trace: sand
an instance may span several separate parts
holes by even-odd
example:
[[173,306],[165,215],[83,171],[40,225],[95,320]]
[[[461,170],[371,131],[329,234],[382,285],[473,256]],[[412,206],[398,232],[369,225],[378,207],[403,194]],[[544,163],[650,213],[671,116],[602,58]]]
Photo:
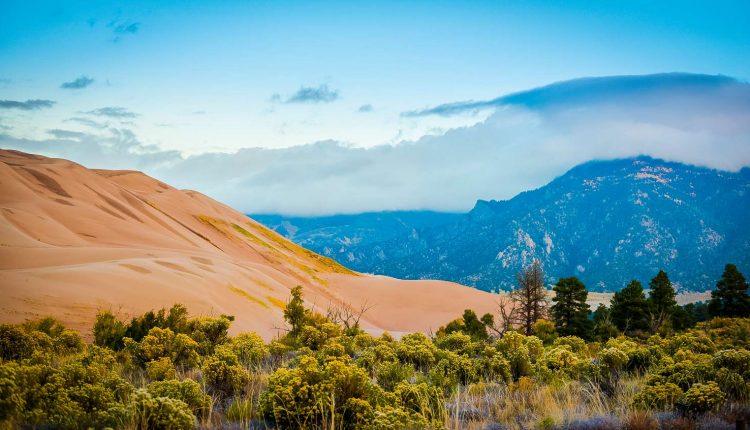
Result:
[[58,318],[91,340],[90,328],[98,311],[110,309],[124,318],[181,302],[194,315],[235,315],[231,333],[254,331],[269,340],[285,330],[282,309],[291,288],[301,284],[308,304],[321,312],[336,306],[367,307],[360,323],[369,331],[399,333],[417,331],[431,333],[470,307],[480,313],[496,311],[496,295],[445,281],[407,281],[352,272],[331,260],[293,244],[244,215],[198,192],[177,189],[137,171],[92,170],[66,160],[50,158],[0,149],[0,322],[17,322],[48,315]]

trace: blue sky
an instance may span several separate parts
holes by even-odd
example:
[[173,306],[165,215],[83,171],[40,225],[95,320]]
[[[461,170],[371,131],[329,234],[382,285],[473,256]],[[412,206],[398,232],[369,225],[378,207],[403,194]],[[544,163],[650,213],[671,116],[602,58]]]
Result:
[[[445,114],[408,115],[456,102],[501,100],[507,94],[581,77],[683,72],[727,76],[744,85],[750,77],[750,5],[747,1],[681,2],[662,1],[470,2],[260,2],[234,1],[114,2],[92,1],[41,2],[5,0],[0,6],[0,144],[69,157],[98,166],[140,168],[198,189],[209,186],[174,173],[176,161],[204,155],[215,157],[249,148],[279,149],[330,141],[347,150],[411,145],[483,125],[498,113],[493,109],[467,109]],[[425,208],[461,209],[475,198],[500,198],[547,180],[566,166],[540,166],[534,181],[517,180],[497,193],[465,187],[460,205],[442,204],[427,190],[412,190]],[[246,201],[272,198],[245,193],[223,194],[212,188],[208,191],[245,210],[304,212],[348,212],[364,209],[407,208],[408,202],[390,202],[356,190],[374,199],[372,208],[335,203],[318,210],[267,205],[259,209]],[[745,115],[730,119],[740,132],[732,138],[746,144]],[[700,133],[717,137],[733,127],[713,125]],[[701,158],[678,151],[661,155],[685,162]],[[225,188],[247,186],[247,177],[227,177]],[[74,152],[85,141],[105,149]],[[558,131],[528,125],[533,133],[548,135]],[[713,160],[711,167],[736,168],[735,164]],[[741,161],[747,145],[735,147]],[[493,138],[500,140],[512,135],[506,130]],[[709,139],[706,148],[722,144]]]

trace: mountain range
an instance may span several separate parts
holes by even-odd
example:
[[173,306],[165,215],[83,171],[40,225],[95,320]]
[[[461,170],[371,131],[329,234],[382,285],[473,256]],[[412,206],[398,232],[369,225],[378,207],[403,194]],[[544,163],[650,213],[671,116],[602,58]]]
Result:
[[634,158],[587,162],[575,167],[541,188],[521,193],[511,199],[502,201],[478,201],[472,210],[463,214],[424,212],[389,212],[313,218],[254,215],[255,219],[294,241],[359,271],[411,279],[445,279],[489,291],[513,289],[517,272],[536,258],[543,263],[549,284],[561,277],[577,276],[593,291],[605,292],[621,290],[630,279],[640,279],[644,284],[660,270],[667,271],[679,292],[706,291],[712,289],[726,262],[736,263],[741,270],[750,270],[750,168],[744,168],[737,172],[721,171],[641,156]]

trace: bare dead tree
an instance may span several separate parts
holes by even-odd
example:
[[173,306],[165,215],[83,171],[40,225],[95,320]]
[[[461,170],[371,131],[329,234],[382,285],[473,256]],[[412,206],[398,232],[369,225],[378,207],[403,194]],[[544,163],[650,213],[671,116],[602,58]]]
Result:
[[535,322],[546,317],[548,312],[547,293],[544,286],[544,274],[542,266],[539,260],[535,259],[532,263],[517,274],[518,287],[510,293],[510,297],[513,302],[516,313],[512,321],[519,326],[526,335],[531,335],[533,332],[533,326]]
[[349,303],[344,303],[344,302],[337,304],[329,303],[326,313],[327,318],[332,322],[342,327],[347,330],[358,328],[362,317],[373,306],[364,301],[359,308],[355,308]]
[[517,318],[517,311],[513,301],[509,295],[501,295],[497,301],[498,307],[498,312],[499,320],[495,321],[493,325],[488,325],[486,328],[499,337],[501,337],[508,331],[514,329],[514,322]]

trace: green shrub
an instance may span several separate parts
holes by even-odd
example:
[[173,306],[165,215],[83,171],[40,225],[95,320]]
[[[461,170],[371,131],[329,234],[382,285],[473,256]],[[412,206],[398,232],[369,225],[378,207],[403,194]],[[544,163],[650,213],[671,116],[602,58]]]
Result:
[[634,398],[634,405],[639,408],[654,410],[669,410],[675,405],[683,393],[682,389],[678,386],[672,383],[667,382],[662,384],[650,385],[645,386],[642,391],[637,394]]
[[147,386],[147,391],[154,397],[167,397],[184,402],[195,415],[202,415],[208,412],[211,401],[210,397],[206,395],[202,392],[200,384],[190,379],[187,379],[182,381],[172,380],[153,382]]
[[366,430],[399,430],[422,429],[429,427],[429,423],[423,415],[397,407],[387,405],[376,408],[373,414],[372,421],[367,425],[362,428]]
[[388,391],[392,391],[398,384],[411,378],[414,374],[414,370],[413,366],[409,364],[405,364],[395,361],[385,361],[376,366],[375,375],[376,380],[379,386]]
[[726,368],[722,368],[717,371],[715,379],[722,391],[726,394],[729,399],[740,401],[747,401],[750,397],[750,383],[745,381],[741,374]]
[[163,358],[169,358],[177,366],[191,367],[196,366],[200,358],[198,351],[199,346],[196,341],[184,334],[176,334],[169,328],[163,329],[158,327],[154,327],[145,335],[139,343],[129,338],[124,338],[125,349],[135,360],[138,363],[142,364]]
[[169,357],[164,357],[146,363],[146,371],[150,380],[155,381],[161,381],[165,380],[176,379],[176,370]]
[[134,394],[128,408],[128,414],[131,420],[132,427],[141,430],[186,430],[194,428],[196,421],[195,417],[186,403],[180,400],[168,397],[154,397],[146,389],[139,389]]
[[4,360],[17,360],[31,357],[34,350],[34,340],[18,327],[14,325],[6,324],[0,324],[0,357]]
[[314,428],[330,422],[341,423],[342,428],[353,428],[366,425],[360,421],[372,416],[373,408],[384,402],[385,394],[380,387],[374,385],[363,369],[349,362],[333,359],[321,364],[312,356],[308,355],[299,358],[297,366],[293,368],[278,368],[269,379],[267,388],[260,397],[260,408],[263,415],[272,419],[283,428]]
[[220,349],[217,353],[205,359],[202,368],[203,377],[205,382],[213,392],[223,397],[227,397],[232,395],[241,393],[244,388],[247,384],[250,378],[249,371],[239,364],[239,360],[235,355]]
[[113,350],[120,350],[124,346],[123,341],[127,329],[126,325],[115,317],[111,312],[104,311],[98,313],[95,320],[93,332],[96,345],[109,348]]
[[681,404],[687,411],[695,413],[704,413],[715,409],[725,401],[725,396],[718,384],[712,381],[705,384],[698,383],[694,385],[686,391],[680,401]]
[[411,333],[404,336],[396,346],[396,354],[401,361],[414,365],[417,369],[424,370],[428,369],[430,365],[435,362],[435,356],[437,349],[433,342],[422,333]]
[[232,340],[222,347],[229,347],[233,353],[237,356],[239,363],[245,366],[256,366],[268,357],[269,351],[262,338],[255,333],[242,333],[231,339]]

